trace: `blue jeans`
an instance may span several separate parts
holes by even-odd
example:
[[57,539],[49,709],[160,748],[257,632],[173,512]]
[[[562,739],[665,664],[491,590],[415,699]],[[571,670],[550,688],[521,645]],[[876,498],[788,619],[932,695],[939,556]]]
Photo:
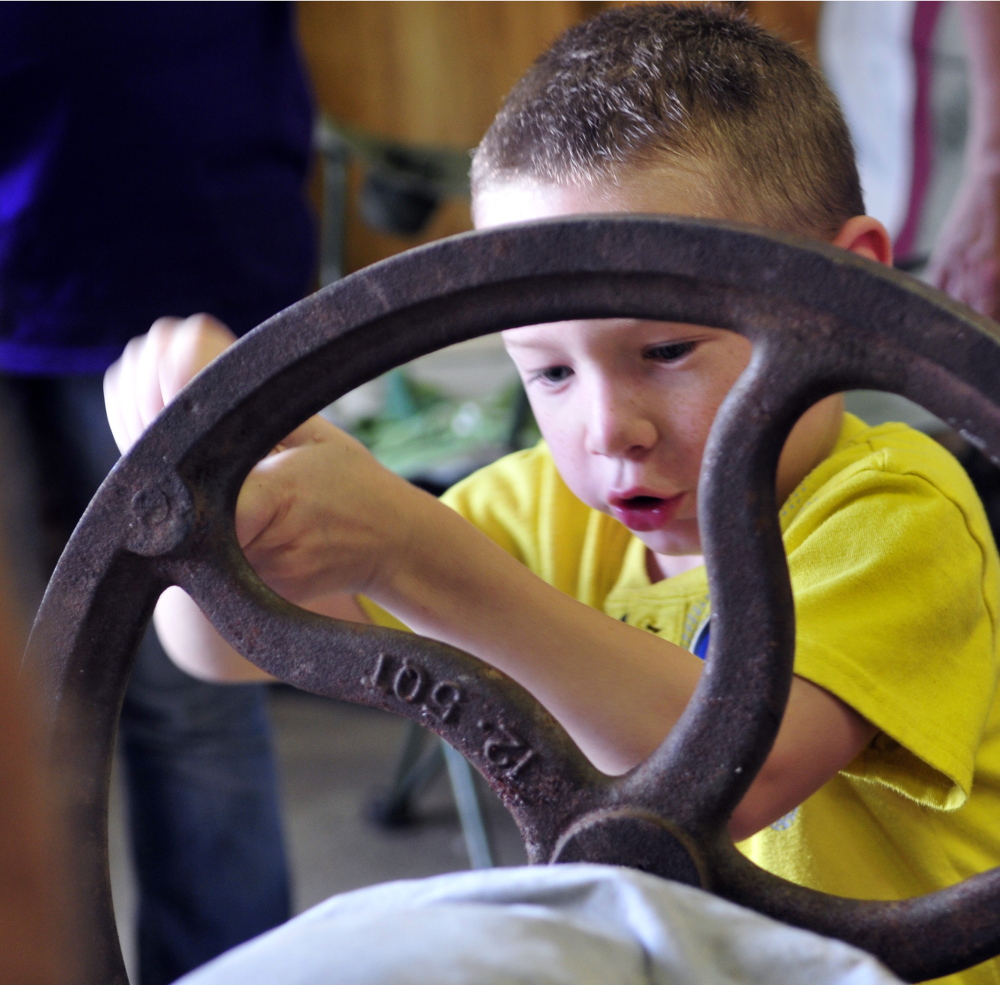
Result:
[[[200,682],[175,667],[150,628],[140,647],[124,701],[119,731],[128,794],[130,834],[138,882],[138,936],[141,985],[164,985],[226,950],[286,920],[290,914],[289,882],[264,687],[257,685],[213,685]],[[46,571],[51,568],[60,533],[70,530],[118,455],[106,422],[100,378],[6,378],[2,382],[13,431],[25,439],[21,456],[36,473],[36,487],[21,509],[35,508],[41,537],[34,546]]]

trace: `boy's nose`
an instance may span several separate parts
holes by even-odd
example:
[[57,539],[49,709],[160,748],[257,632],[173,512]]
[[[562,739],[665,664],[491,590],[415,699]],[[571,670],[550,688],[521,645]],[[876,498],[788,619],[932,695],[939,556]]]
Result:
[[608,456],[631,456],[640,455],[652,448],[657,439],[657,429],[650,417],[632,399],[605,395],[594,395],[586,439],[586,450],[592,454]]

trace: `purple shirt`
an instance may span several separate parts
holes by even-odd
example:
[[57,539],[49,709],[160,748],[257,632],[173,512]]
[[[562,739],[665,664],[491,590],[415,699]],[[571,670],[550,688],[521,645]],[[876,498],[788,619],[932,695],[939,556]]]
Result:
[[210,311],[241,334],[308,291],[315,267],[313,223],[302,192],[310,156],[312,104],[294,39],[292,3],[47,3],[0,3],[0,371],[57,375],[102,372],[130,338],[145,331],[156,317]]

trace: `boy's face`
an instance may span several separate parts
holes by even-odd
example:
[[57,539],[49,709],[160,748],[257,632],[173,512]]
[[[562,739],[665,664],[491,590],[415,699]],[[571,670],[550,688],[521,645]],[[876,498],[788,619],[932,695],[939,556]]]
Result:
[[[706,439],[720,404],[751,358],[751,342],[735,332],[702,326],[626,319],[565,321],[504,331],[506,348],[518,368],[540,428],[566,485],[585,503],[620,520],[652,550],[651,562],[665,575],[680,569],[670,559],[702,553],[697,520],[698,478]],[[489,187],[477,196],[473,208],[477,229],[521,221],[585,213],[664,213],[720,218],[698,175],[670,170],[669,174],[632,173],[611,187],[551,186],[526,181]],[[808,412],[789,436],[779,467],[778,492],[782,500],[831,449],[840,430],[841,412],[838,398],[829,398]]]

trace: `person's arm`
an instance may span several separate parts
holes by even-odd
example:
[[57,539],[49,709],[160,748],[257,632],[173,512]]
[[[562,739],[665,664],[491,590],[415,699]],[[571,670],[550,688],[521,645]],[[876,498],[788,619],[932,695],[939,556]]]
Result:
[[[414,495],[407,505],[396,504],[401,523],[416,536],[400,536],[392,562],[377,566],[383,576],[365,586],[366,593],[414,630],[469,651],[509,674],[526,687],[561,723],[596,766],[609,773],[619,773],[639,763],[655,750],[683,712],[699,679],[704,663],[686,650],[649,633],[621,623],[549,586],[456,514],[429,497]],[[769,757],[731,821],[730,830],[736,840],[748,836],[787,813],[850,762],[874,736],[876,729],[827,691],[796,676],[782,726]]]
[[[267,584],[294,603],[303,604],[347,594],[365,594],[416,631],[465,649],[519,681],[557,718],[589,758],[607,773],[620,773],[645,759],[661,742],[682,713],[700,677],[703,663],[683,648],[619,622],[550,587],[448,507],[381,467],[364,447],[322,419],[313,418],[252,470],[237,502],[236,531],[248,559]],[[772,753],[730,823],[733,837],[744,838],[782,816],[826,782],[869,742],[875,730],[830,693],[796,678],[786,714]],[[108,378],[109,412],[133,441],[149,413],[173,387],[170,368],[185,363],[189,351],[204,352],[186,336],[193,330],[174,327],[181,356],[170,352],[169,332],[160,329]],[[229,673],[232,663],[226,657],[204,671]],[[149,388],[160,388],[160,396],[149,397]]]
[[965,174],[933,251],[929,271],[934,284],[982,313],[995,318],[1000,316],[1000,4],[987,2],[964,2],[959,4],[968,55],[970,91],[970,117],[965,159]]

